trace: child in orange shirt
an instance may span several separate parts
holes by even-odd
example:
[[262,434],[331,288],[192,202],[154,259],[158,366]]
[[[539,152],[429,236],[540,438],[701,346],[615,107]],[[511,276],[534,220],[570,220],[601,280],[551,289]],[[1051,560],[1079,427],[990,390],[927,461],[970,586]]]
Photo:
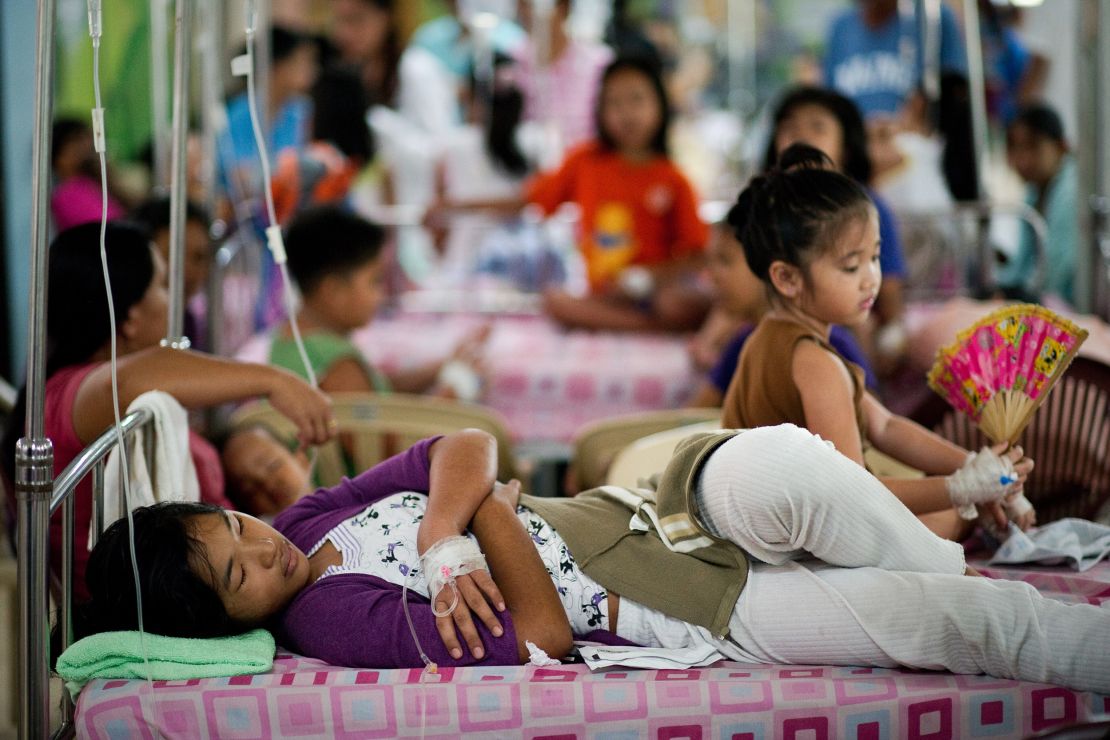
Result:
[[691,288],[697,261],[708,238],[708,227],[698,218],[696,197],[689,182],[668,157],[667,142],[670,109],[659,73],[649,61],[621,57],[610,64],[603,74],[597,112],[597,140],[573,150],[558,170],[538,176],[528,186],[526,199],[550,214],[565,202],[576,203],[581,210],[581,248],[586,262],[592,294],[581,298],[556,290],[544,296],[549,314],[566,325],[599,329],[648,330],[678,330],[696,328],[708,308],[708,297]]

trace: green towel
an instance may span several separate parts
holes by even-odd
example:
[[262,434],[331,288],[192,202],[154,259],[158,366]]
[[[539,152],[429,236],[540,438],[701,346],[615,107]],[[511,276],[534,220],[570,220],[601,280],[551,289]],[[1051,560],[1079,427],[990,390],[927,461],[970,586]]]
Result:
[[[146,657],[149,661],[150,677],[155,680],[180,680],[262,673],[271,669],[275,652],[275,640],[267,630],[257,629],[237,636],[202,639],[168,637],[146,633],[145,638]],[[58,659],[57,672],[65,681],[71,695],[75,697],[87,682],[93,679],[146,679],[147,673],[139,631],[116,631],[94,634],[75,642]]]

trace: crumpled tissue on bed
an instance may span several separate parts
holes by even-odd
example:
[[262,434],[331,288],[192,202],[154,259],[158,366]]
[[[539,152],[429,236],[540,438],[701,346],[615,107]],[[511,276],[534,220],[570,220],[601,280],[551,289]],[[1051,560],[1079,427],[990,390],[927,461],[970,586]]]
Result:
[[990,560],[989,564],[1015,564],[1020,563],[1067,564],[1081,572],[1088,569],[1110,554],[1110,526],[1076,518],[1067,518],[1024,532],[1011,522],[1009,535]]

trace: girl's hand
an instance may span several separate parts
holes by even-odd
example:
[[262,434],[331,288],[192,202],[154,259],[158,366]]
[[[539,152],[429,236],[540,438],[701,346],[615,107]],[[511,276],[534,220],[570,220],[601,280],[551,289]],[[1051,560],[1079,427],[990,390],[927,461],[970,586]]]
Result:
[[1005,511],[1002,506],[1000,501],[993,501],[982,504],[975,505],[978,513],[980,525],[992,532],[1005,532],[1008,527],[1009,520]]
[[[496,638],[502,636],[504,631],[493,611],[504,612],[506,608],[504,598],[487,570],[477,570],[456,578],[455,584],[458,591],[458,602],[450,615],[436,618],[436,628],[446,649],[454,659],[463,658],[463,649],[460,643],[460,636],[474,658],[481,660],[485,652],[474,621],[475,615]],[[447,611],[455,597],[448,585],[437,596],[433,606],[436,612]]]
[[990,450],[997,455],[1004,456],[1012,462],[1017,476],[1017,480],[1008,495],[1011,496],[1022,491],[1025,482],[1034,467],[1034,461],[1025,457],[1023,449],[1019,445],[1011,446],[1007,443],[1000,443],[992,446]]
[[515,512],[519,503],[521,492],[521,482],[516,479],[512,479],[504,484],[499,482],[495,483],[491,496],[506,504]]
[[1003,507],[1009,517],[1010,521],[1014,522],[1022,531],[1026,531],[1036,524],[1036,513],[1031,503],[1020,492],[1007,497],[1003,502]]
[[[503,634],[503,628],[490,607],[502,613],[506,608],[504,598],[488,571],[475,571],[456,578],[459,600],[452,614],[436,619],[437,630],[445,647],[454,658],[459,659],[463,655],[459,635],[476,659],[481,659],[485,653],[474,623],[475,614],[492,634],[499,637]],[[476,520],[479,516],[498,515],[491,508],[514,516],[520,497],[520,482],[514,479],[504,484],[496,481],[491,492],[475,514]],[[434,605],[436,612],[446,611],[454,598],[453,591],[448,587],[441,590]]]
[[334,436],[338,430],[332,411],[331,400],[323,393],[291,373],[274,368],[274,376],[268,398],[273,407],[292,421],[298,430],[298,438],[302,446],[322,444]]
[[481,368],[485,346],[492,331],[492,325],[487,323],[480,326],[466,334],[454,349],[449,359],[463,362],[477,368]]
[[949,497],[956,506],[980,505],[999,501],[1004,497],[1021,491],[1028,474],[1033,468],[1033,462],[1025,457],[1020,447],[1007,448],[1004,443],[990,448],[984,448],[977,453],[970,453],[964,465],[946,479]]

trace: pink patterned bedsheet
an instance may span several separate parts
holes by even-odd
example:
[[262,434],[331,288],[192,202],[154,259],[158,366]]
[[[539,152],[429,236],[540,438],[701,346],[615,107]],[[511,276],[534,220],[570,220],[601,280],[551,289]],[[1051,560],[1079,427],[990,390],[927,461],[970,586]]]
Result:
[[[583,424],[603,418],[636,412],[681,407],[693,392],[698,376],[688,357],[683,337],[562,330],[547,318],[536,315],[455,315],[413,312],[377,319],[352,337],[371,363],[386,370],[419,365],[444,358],[469,332],[488,322],[492,328],[483,357],[488,369],[488,381],[480,401],[504,415],[515,442],[568,444]],[[269,354],[269,338],[256,336],[236,354],[241,359],[266,362]]]
[[[151,738],[151,731],[140,718],[153,713],[159,733],[168,738],[421,737],[440,738],[462,735],[534,738],[814,738],[1019,738],[1059,725],[1110,718],[1110,698],[1049,685],[944,673],[846,667],[750,665],[728,662],[693,670],[611,670],[594,674],[582,665],[446,669],[432,682],[421,685],[419,670],[365,670],[340,668],[280,651],[272,672],[256,676],[155,683],[153,711],[144,681],[95,680],[82,692],[77,709],[77,736],[89,738]],[[1059,568],[982,567],[989,575],[1028,581],[1048,595],[1067,601],[1110,605],[1110,564],[1105,562],[1082,574]]]

